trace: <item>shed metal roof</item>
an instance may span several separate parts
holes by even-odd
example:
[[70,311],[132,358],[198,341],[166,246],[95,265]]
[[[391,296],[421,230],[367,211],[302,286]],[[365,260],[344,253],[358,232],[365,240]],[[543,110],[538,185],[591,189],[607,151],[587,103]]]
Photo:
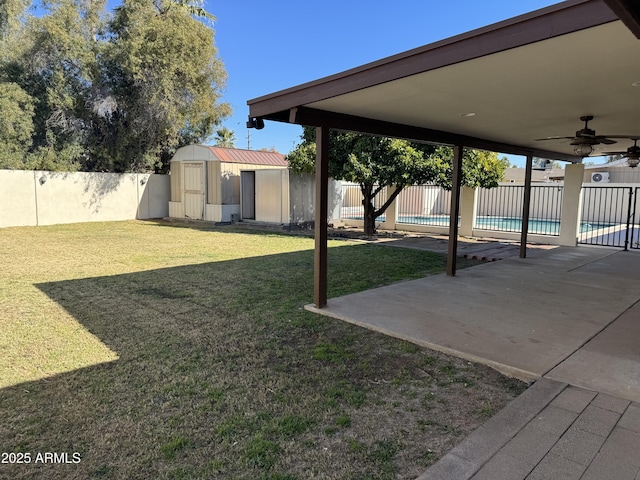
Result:
[[201,145],[208,148],[212,155],[221,162],[226,163],[235,163],[257,165],[282,166],[285,167],[289,165],[283,154],[277,152],[248,150],[213,146]]

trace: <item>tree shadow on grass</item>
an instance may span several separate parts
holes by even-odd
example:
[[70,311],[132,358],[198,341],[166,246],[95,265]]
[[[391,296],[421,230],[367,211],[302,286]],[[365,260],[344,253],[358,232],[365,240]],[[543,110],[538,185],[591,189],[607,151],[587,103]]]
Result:
[[[349,359],[370,355],[372,348],[383,350],[390,340],[372,332],[306,312],[301,308],[312,296],[313,251],[288,253],[116,275],[37,284],[39,288],[119,356],[119,360],[0,390],[0,452],[31,453],[31,464],[0,465],[0,475],[12,478],[267,478],[279,469],[296,474],[288,478],[304,478],[305,452],[290,434],[280,432],[282,422],[302,425],[293,430],[296,435],[306,434],[313,425],[321,429],[327,412],[340,411],[354,385],[364,382],[353,361],[320,361],[313,356],[317,346],[348,341]],[[350,245],[330,250],[330,296],[342,295],[412,276],[419,277],[444,267],[445,258],[426,252],[408,252],[368,245]],[[48,452],[80,454],[81,463],[35,464],[36,454]],[[322,393],[326,386],[342,385],[342,394],[328,407]],[[378,371],[399,367],[381,357]],[[351,458],[345,461],[355,476],[360,466]]]

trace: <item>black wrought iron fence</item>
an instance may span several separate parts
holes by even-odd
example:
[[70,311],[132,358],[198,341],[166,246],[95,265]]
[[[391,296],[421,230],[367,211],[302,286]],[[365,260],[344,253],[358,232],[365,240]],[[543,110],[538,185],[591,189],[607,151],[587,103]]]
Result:
[[582,209],[578,243],[582,244],[631,248],[638,248],[638,235],[639,231],[635,219],[637,188],[631,187],[603,186],[584,186],[582,194]]
[[[474,228],[480,230],[511,232],[518,233],[522,231],[522,216],[524,196],[524,185],[502,185],[491,189],[478,189],[477,212]],[[533,234],[559,236],[563,187],[555,185],[531,186],[530,219],[529,217],[528,232]]]
[[637,216],[640,212],[638,208],[638,194],[640,190],[640,187],[635,187],[633,193],[633,197],[627,223],[627,230],[629,234],[626,238],[627,242],[626,243],[627,248],[640,249],[640,224],[639,226]]
[[[640,222],[636,217],[640,212],[637,199],[640,187],[584,186],[582,193],[582,209],[578,240],[580,244],[609,246],[640,249]],[[524,185],[502,185],[493,189],[479,189],[476,205],[476,220],[473,228],[480,230],[520,233],[522,228],[522,208],[524,196]],[[405,188],[397,198],[397,224],[438,226],[445,227],[449,225],[450,192],[434,185],[422,185]],[[562,185],[536,185],[532,187],[529,227],[528,232],[534,234],[556,236],[560,234],[560,225],[563,191]],[[361,192],[358,184],[342,184],[342,218],[362,220],[364,211]],[[375,206],[379,209],[388,196],[384,188],[375,198]],[[385,221],[385,215],[381,215],[377,221]]]

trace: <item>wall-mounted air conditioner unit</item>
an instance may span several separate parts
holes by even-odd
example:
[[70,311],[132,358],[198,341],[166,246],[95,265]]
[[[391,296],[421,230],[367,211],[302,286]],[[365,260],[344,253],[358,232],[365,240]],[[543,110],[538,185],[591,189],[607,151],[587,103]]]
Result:
[[591,182],[594,183],[609,183],[610,179],[609,176],[609,172],[593,172],[591,175]]

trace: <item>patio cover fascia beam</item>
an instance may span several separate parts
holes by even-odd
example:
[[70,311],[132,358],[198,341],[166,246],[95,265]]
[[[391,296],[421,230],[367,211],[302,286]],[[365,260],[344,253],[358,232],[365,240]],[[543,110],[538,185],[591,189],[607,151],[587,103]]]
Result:
[[[293,107],[308,106],[313,103],[357,91],[403,78],[535,43],[619,20],[617,16],[603,0],[571,0],[548,7],[395,55],[336,74],[247,101],[251,117],[267,119],[279,112],[286,112]],[[621,3],[626,0],[609,0]]]
[[401,124],[345,114],[325,111],[304,107],[299,107],[290,109],[287,120],[281,115],[264,117],[268,120],[286,121],[296,124],[315,127],[322,126],[328,126],[332,129],[405,139],[419,142],[449,145],[463,145],[468,148],[525,156],[531,155],[541,158],[571,162],[576,163],[581,161],[580,157],[546,150],[523,147],[437,130]]
[[640,38],[640,4],[635,0],[604,0],[609,7],[639,40]]

